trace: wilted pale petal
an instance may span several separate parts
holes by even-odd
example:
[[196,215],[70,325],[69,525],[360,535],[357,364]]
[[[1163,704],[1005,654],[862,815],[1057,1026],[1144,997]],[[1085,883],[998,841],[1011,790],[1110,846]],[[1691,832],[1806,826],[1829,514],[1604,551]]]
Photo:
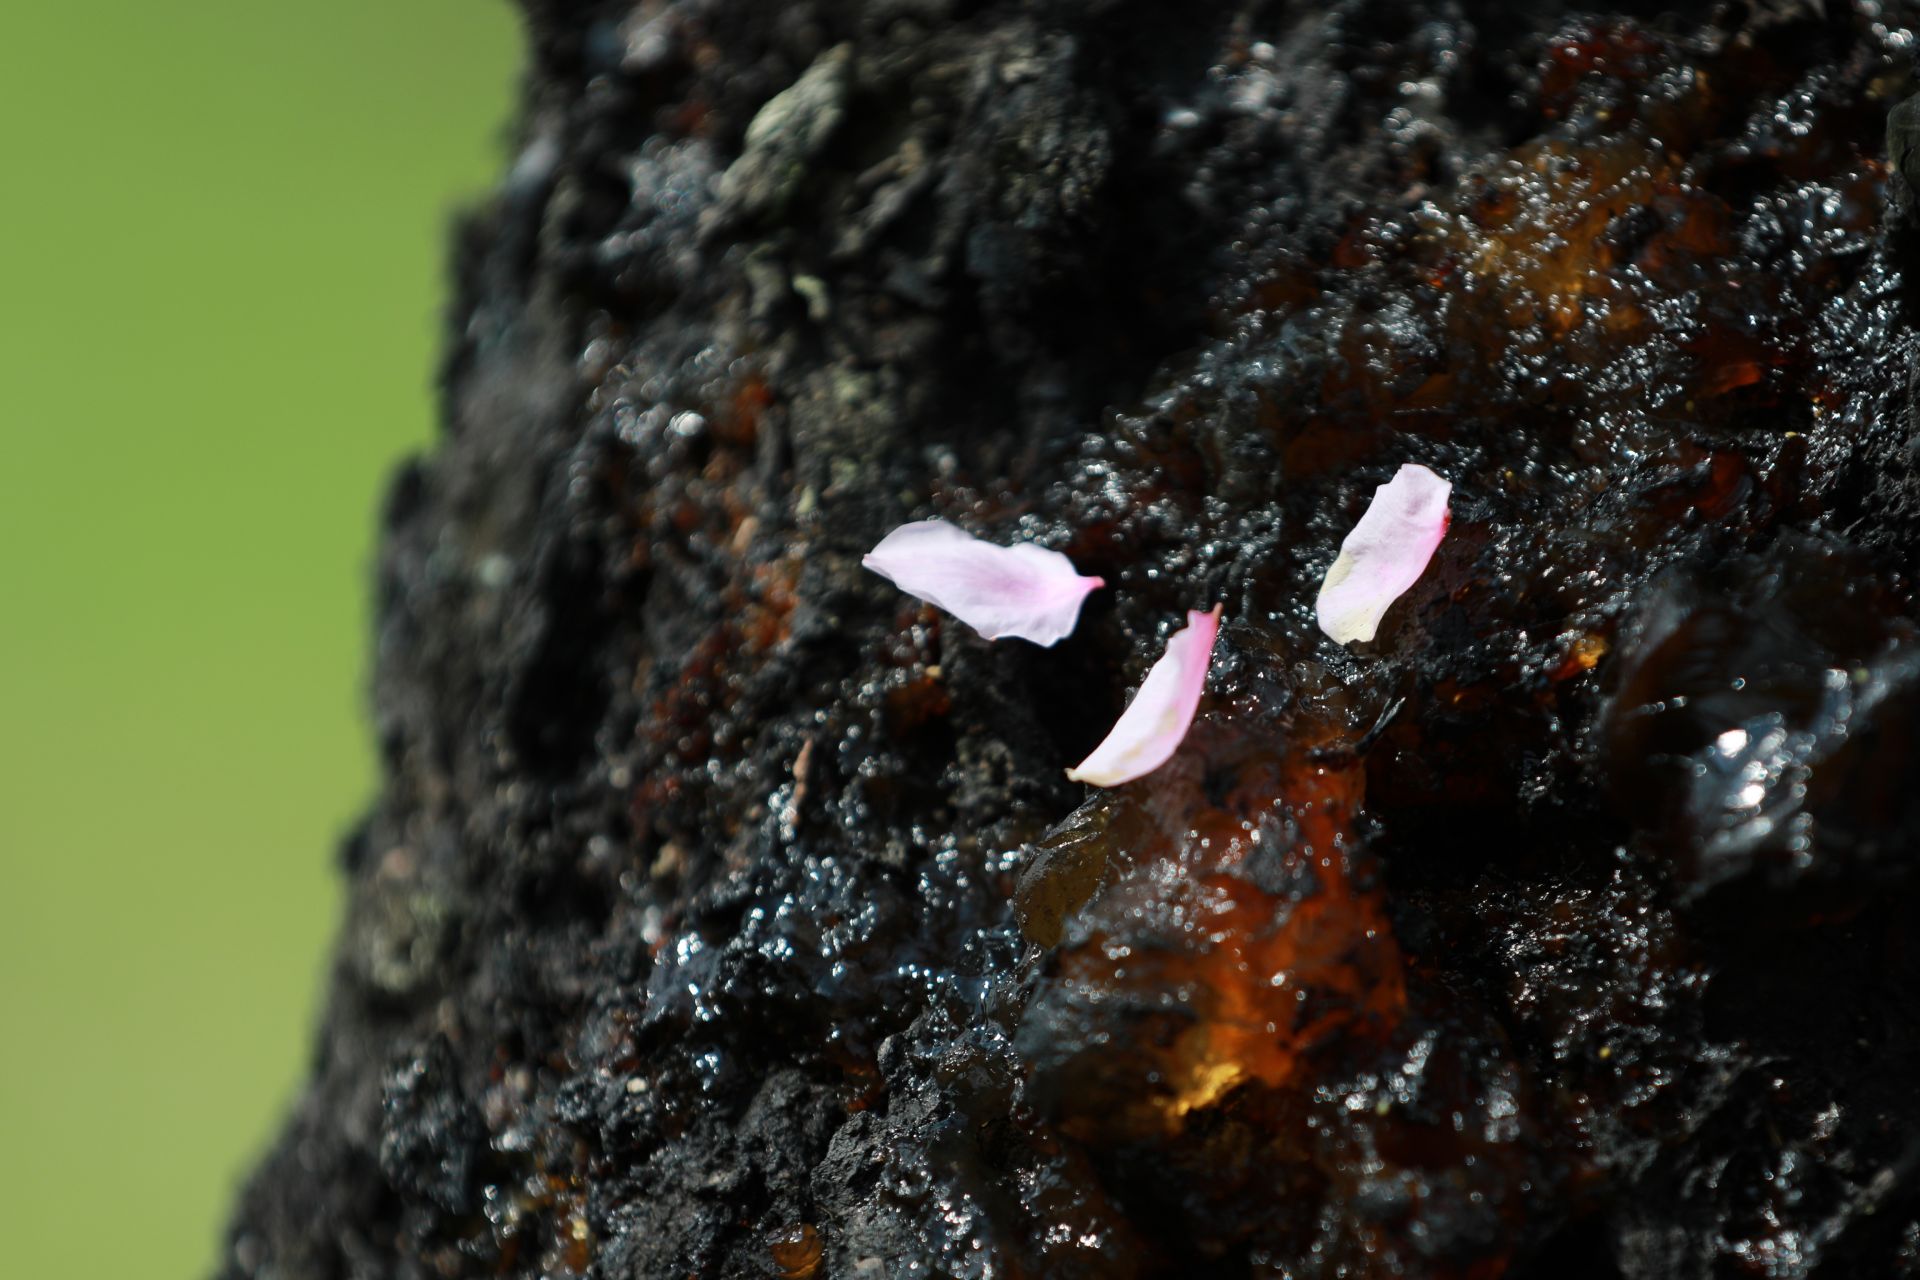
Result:
[[1365,513],[1343,542],[1339,554],[1323,581],[1316,606],[1320,628],[1340,644],[1372,640],[1387,608],[1419,579],[1448,528],[1450,483],[1421,465],[1404,464],[1390,482],[1378,487]]
[[1069,778],[1099,786],[1116,786],[1147,774],[1169,759],[1186,735],[1204,689],[1221,610],[1219,605],[1210,612],[1189,611],[1187,626],[1170,638],[1165,652],[1148,673],[1142,685],[1104,741],[1078,767],[1068,770]]
[[863,566],[885,577],[906,592],[939,607],[972,627],[989,640],[1013,635],[1047,647],[1071,633],[1086,595],[1104,584],[1102,578],[1080,575],[1065,555],[1029,543],[1003,547],[980,540],[941,519],[906,524],[890,532],[862,561]]

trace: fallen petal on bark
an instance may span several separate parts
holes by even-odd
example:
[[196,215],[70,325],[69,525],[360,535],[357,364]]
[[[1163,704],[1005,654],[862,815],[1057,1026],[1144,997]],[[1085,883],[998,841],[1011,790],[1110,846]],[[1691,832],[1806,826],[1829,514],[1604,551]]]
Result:
[[1448,528],[1450,483],[1423,466],[1405,463],[1389,482],[1378,487],[1365,513],[1343,542],[1339,554],[1325,578],[1316,604],[1320,629],[1340,644],[1372,640],[1387,608],[1419,579]]
[[940,608],[969,625],[989,640],[1012,636],[1051,647],[1073,630],[1085,596],[1105,583],[1102,578],[1080,575],[1065,555],[1030,543],[1005,547],[986,542],[943,520],[926,520],[893,529],[862,561],[864,567],[888,579],[901,589]]
[[1222,608],[1217,606],[1209,612],[1189,611],[1187,626],[1169,639],[1165,653],[1151,668],[1140,688],[1104,741],[1078,766],[1067,771],[1070,779],[1104,787],[1116,786],[1147,774],[1170,758],[1187,733],[1203,692]]

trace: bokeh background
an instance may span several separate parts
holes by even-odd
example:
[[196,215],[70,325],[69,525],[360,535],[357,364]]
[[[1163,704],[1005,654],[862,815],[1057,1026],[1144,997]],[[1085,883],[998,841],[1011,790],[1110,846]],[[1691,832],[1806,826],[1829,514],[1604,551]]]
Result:
[[364,703],[374,511],[395,461],[430,442],[447,224],[500,172],[520,55],[517,20],[503,0],[186,0],[93,0],[86,4],[0,4],[0,1158],[0,1271],[23,1277],[192,1277],[207,1274],[237,1180],[267,1143],[303,1072],[339,903],[333,849],[371,794],[375,771]]

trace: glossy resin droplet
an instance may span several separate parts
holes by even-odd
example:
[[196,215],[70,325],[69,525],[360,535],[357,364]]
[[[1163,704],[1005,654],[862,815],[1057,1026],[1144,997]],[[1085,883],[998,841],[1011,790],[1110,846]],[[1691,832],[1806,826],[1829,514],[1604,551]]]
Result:
[[944,520],[929,520],[906,524],[892,531],[861,561],[864,567],[888,579],[901,589],[940,608],[969,625],[989,640],[1012,636],[1050,647],[1072,632],[1086,595],[1104,584],[1103,579],[1079,574],[1065,555],[1029,543],[1005,547],[980,540]]
[[1078,766],[1068,770],[1069,779],[1110,788],[1146,775],[1169,759],[1185,737],[1204,689],[1222,607],[1218,605],[1210,612],[1189,611],[1187,626],[1169,639],[1165,653],[1152,667],[1142,685],[1105,740]]
[[1365,513],[1343,542],[1339,554],[1325,577],[1317,602],[1318,623],[1325,633],[1341,644],[1373,640],[1384,612],[1419,579],[1448,528],[1451,483],[1421,465],[1405,463],[1389,482],[1378,487]]

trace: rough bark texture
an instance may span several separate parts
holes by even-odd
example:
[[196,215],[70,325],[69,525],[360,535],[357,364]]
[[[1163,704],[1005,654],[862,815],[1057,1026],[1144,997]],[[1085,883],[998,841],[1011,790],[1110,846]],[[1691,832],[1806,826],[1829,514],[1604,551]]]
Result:
[[[529,1],[531,60],[517,157],[497,196],[459,230],[440,446],[393,485],[380,564],[376,703],[386,785],[342,862],[352,893],[309,1088],[240,1203],[221,1275],[284,1279],[478,1276],[1884,1276],[1920,1274],[1920,949],[1915,946],[1920,660],[1908,566],[1920,532],[1903,186],[1890,212],[1883,122],[1908,85],[1911,7],[1867,0],[1579,11],[1556,4],[864,0]],[[1111,584],[1057,649],[986,643],[857,567],[892,524],[930,514],[1059,548]],[[1411,459],[1454,481],[1454,529],[1373,644],[1337,649],[1312,626],[1314,589],[1374,486]],[[1186,608],[1227,606],[1208,699],[1181,755],[1140,784],[1091,794],[1062,775],[1104,731]]]

